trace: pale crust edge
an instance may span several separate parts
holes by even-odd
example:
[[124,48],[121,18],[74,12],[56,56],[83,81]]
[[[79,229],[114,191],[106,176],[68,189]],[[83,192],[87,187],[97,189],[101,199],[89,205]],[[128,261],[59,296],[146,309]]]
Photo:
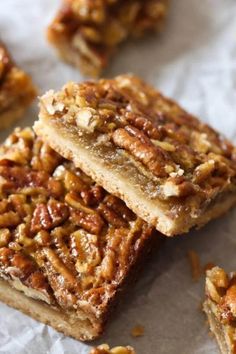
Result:
[[72,45],[66,38],[57,36],[57,32],[56,34],[53,29],[49,25],[47,32],[47,38],[51,45],[52,44],[57,53],[58,57],[67,64],[69,64],[76,67],[77,68],[86,76],[98,77],[102,68],[94,66],[93,64],[89,62],[89,59],[84,58],[84,62],[83,59],[83,55],[79,49],[76,50]]
[[48,119],[40,117],[40,120],[35,122],[33,127],[36,133],[49,143],[49,145],[65,158],[73,161],[76,166],[80,168],[88,175],[105,188],[110,193],[115,195],[126,202],[128,207],[140,217],[155,227],[160,232],[167,236],[172,236],[187,233],[193,226],[201,227],[211,220],[217,218],[227,212],[232,206],[236,204],[236,192],[233,192],[225,198],[206,209],[204,213],[197,218],[189,218],[188,223],[184,217],[184,223],[177,219],[171,219],[167,214],[161,203],[156,200],[153,201],[146,198],[145,194],[135,188],[129,183],[128,178],[123,177],[118,173],[105,167],[102,161],[95,159],[89,151],[75,144],[67,139],[59,132],[60,128],[54,128]]
[[20,311],[36,320],[41,322],[52,327],[67,336],[70,336],[78,340],[92,340],[99,336],[101,331],[96,330],[91,323],[89,317],[85,318],[85,314],[83,312],[83,319],[78,316],[74,317],[58,311],[46,304],[41,301],[30,298],[26,296],[21,292],[13,288],[8,282],[4,280],[0,280],[0,300],[7,305]]

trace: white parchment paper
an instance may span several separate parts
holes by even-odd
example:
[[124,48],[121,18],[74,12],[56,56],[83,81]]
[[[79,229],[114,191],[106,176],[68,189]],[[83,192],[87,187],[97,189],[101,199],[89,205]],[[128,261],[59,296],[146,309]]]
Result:
[[[189,111],[198,115],[236,142],[236,0],[171,0],[171,10],[167,27],[163,35],[124,45],[106,75],[110,76],[126,72],[133,72],[141,76],[184,105]],[[236,270],[236,209],[224,217],[211,223],[200,231],[194,231],[181,238],[169,239],[157,255],[150,260],[137,283],[132,289],[125,301],[118,309],[104,336],[98,343],[107,342],[112,345],[130,344],[134,346],[138,354],[207,354],[219,353],[217,347],[213,339],[209,337],[204,315],[199,311],[204,292],[204,278],[195,284],[192,280],[186,253],[191,248],[199,253],[202,264],[213,262],[230,270]],[[45,29],[59,6],[60,0],[0,0],[0,36],[7,44],[17,62],[32,75],[41,92],[53,88],[58,88],[68,80],[82,80],[79,72],[60,62],[45,40]],[[90,346],[66,337],[0,303],[0,353],[9,354],[44,354],[88,354]],[[145,336],[135,339],[130,336],[130,331],[137,323],[145,326]],[[38,113],[36,104],[21,123],[24,126],[32,123]],[[11,130],[0,135],[2,140]]]

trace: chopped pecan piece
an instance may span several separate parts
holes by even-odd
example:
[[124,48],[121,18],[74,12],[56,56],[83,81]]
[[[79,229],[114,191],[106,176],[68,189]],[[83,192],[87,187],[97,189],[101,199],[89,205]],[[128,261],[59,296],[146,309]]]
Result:
[[81,192],[81,196],[85,204],[89,206],[93,206],[98,204],[103,200],[104,196],[104,191],[102,187],[98,186],[94,186],[89,190],[84,190]]
[[75,263],[76,270],[80,273],[84,273],[91,272],[89,271],[101,263],[101,258],[100,251],[98,245],[98,236],[86,233],[81,230],[75,232],[71,235],[72,253],[76,260],[76,265]]
[[76,278],[73,275],[70,271],[64,264],[53,250],[49,248],[44,248],[43,251],[43,253],[46,257],[48,261],[57,273],[62,276],[63,280],[68,286],[72,286],[73,288],[73,285],[77,284]]
[[72,211],[71,214],[71,220],[74,224],[83,228],[87,231],[94,234],[100,234],[104,225],[104,221],[103,220],[98,213],[90,213],[88,214],[82,211]]
[[5,228],[15,226],[19,224],[21,220],[20,216],[16,213],[14,211],[11,211],[4,213],[1,215],[0,216],[0,228]]
[[107,195],[104,200],[104,201],[108,207],[109,207],[122,217],[124,220],[129,222],[130,221],[135,220],[135,214],[127,207],[123,201],[113,195]]
[[1,249],[0,247],[0,262],[1,266],[5,267],[10,265],[10,262],[14,254],[14,251],[6,247],[2,247]]
[[13,270],[10,271],[11,275],[17,276],[17,277],[21,278],[25,278],[29,276],[29,274],[30,274],[35,271],[36,268],[34,263],[29,258],[24,255],[20,253],[15,253],[11,260],[11,264],[13,268],[14,266]]
[[103,203],[104,204],[100,204],[98,209],[107,222],[116,227],[124,227],[127,225],[126,221],[107,205]]
[[49,230],[59,225],[65,221],[68,218],[69,214],[68,207],[64,204],[60,202],[56,201],[52,199],[52,200],[49,201],[47,205],[43,204],[39,204],[34,211],[31,223],[31,228],[32,232],[37,232],[41,230]]
[[2,177],[3,177],[14,184],[15,189],[19,188],[36,187],[44,187],[49,178],[48,174],[44,171],[33,171],[28,168],[16,166],[12,167],[5,166],[1,166],[0,169],[0,173]]
[[2,228],[1,230],[0,228],[0,247],[2,247],[7,246],[10,241],[11,237],[11,235],[10,230],[6,228]]

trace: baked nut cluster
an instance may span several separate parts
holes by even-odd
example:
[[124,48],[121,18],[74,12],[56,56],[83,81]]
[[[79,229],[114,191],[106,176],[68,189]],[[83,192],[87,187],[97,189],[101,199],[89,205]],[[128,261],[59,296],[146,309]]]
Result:
[[[218,133],[208,126],[189,114],[173,101],[164,97],[157,91],[134,76],[123,75],[111,80],[103,79],[96,82],[86,82],[81,84],[69,83],[60,91],[56,93],[50,91],[41,98],[41,111],[40,116],[45,127],[40,131],[47,131],[47,125],[55,125],[55,131],[60,127],[74,133],[75,137],[81,135],[81,142],[90,146],[91,155],[99,158],[112,166],[115,172],[117,164],[125,165],[130,175],[128,179],[134,185],[138,185],[143,191],[143,198],[158,199],[162,204],[162,209],[168,208],[168,218],[185,222],[187,212],[194,223],[204,210],[231,193],[236,191],[236,152],[235,147]],[[182,227],[178,232],[184,232],[188,230],[189,225]],[[109,181],[104,188],[110,188]],[[136,213],[140,214],[140,210],[133,209]],[[165,234],[165,230],[158,228]]]
[[131,212],[121,200],[109,194],[78,169],[70,161],[65,160],[40,139],[36,137],[31,129],[27,128],[22,130],[17,129],[0,148],[0,275],[3,279],[16,282],[22,286],[35,291],[30,295],[53,306],[59,307],[67,311],[75,311],[81,307],[86,312],[92,312],[98,319],[108,314],[108,307],[117,290],[125,279],[145,244],[149,242],[155,230]]
[[232,272],[229,276],[222,268],[216,267],[207,271],[206,278],[206,299],[204,303],[203,308],[208,318],[211,330],[215,335],[221,350],[222,354],[233,354],[236,350],[236,332],[235,328],[236,318],[236,274]]
[[218,313],[220,321],[224,324],[230,324],[234,325],[236,318],[236,275],[232,273],[229,277],[223,269],[215,266],[212,270],[207,270],[206,285],[206,295],[217,305],[218,309]]
[[86,74],[94,76],[98,76],[101,72],[108,64],[110,58],[119,44],[129,37],[139,37],[148,31],[160,30],[166,17],[167,7],[167,0],[130,0],[126,1],[120,0],[64,0],[64,4],[48,30],[48,39],[58,50],[63,59],[79,67]]
[[95,348],[93,348],[90,353],[91,354],[135,354],[135,352],[133,348],[129,346],[127,347],[120,347],[122,346],[115,347],[111,349],[110,348],[107,344],[103,344]]
[[36,96],[36,90],[32,82],[30,77],[23,71],[16,66],[12,60],[7,50],[4,45],[0,41],[0,129],[8,127],[11,124],[16,120],[22,116],[25,111],[32,102]]

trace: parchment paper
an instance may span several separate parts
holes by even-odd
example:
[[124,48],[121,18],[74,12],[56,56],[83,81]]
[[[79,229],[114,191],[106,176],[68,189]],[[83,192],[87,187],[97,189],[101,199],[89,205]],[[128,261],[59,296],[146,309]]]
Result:
[[[166,29],[161,36],[150,38],[124,45],[107,73],[107,76],[128,72],[135,72],[184,105],[189,111],[198,115],[236,142],[236,0],[172,0],[171,11]],[[191,277],[186,252],[191,248],[199,253],[202,264],[213,262],[229,270],[236,270],[236,209],[224,217],[210,224],[199,231],[192,232],[186,236],[168,240],[158,254],[151,258],[134,287],[126,298],[125,303],[119,307],[105,334],[99,343],[106,342],[112,345],[132,344],[139,354],[208,354],[219,353],[213,338],[209,337],[204,315],[199,311],[204,292],[204,279],[194,283]],[[82,80],[79,72],[60,62],[45,40],[45,29],[61,2],[57,0],[0,0],[0,35],[7,44],[17,62],[32,75],[41,92],[53,88],[58,88],[68,80]],[[57,354],[87,354],[90,346],[68,338],[0,303],[0,353],[9,354],[40,354],[44,353]],[[145,336],[135,339],[130,336],[130,331],[137,323],[145,326]],[[36,104],[22,122],[23,126],[32,123],[37,114]],[[11,130],[0,136],[2,140]]]

